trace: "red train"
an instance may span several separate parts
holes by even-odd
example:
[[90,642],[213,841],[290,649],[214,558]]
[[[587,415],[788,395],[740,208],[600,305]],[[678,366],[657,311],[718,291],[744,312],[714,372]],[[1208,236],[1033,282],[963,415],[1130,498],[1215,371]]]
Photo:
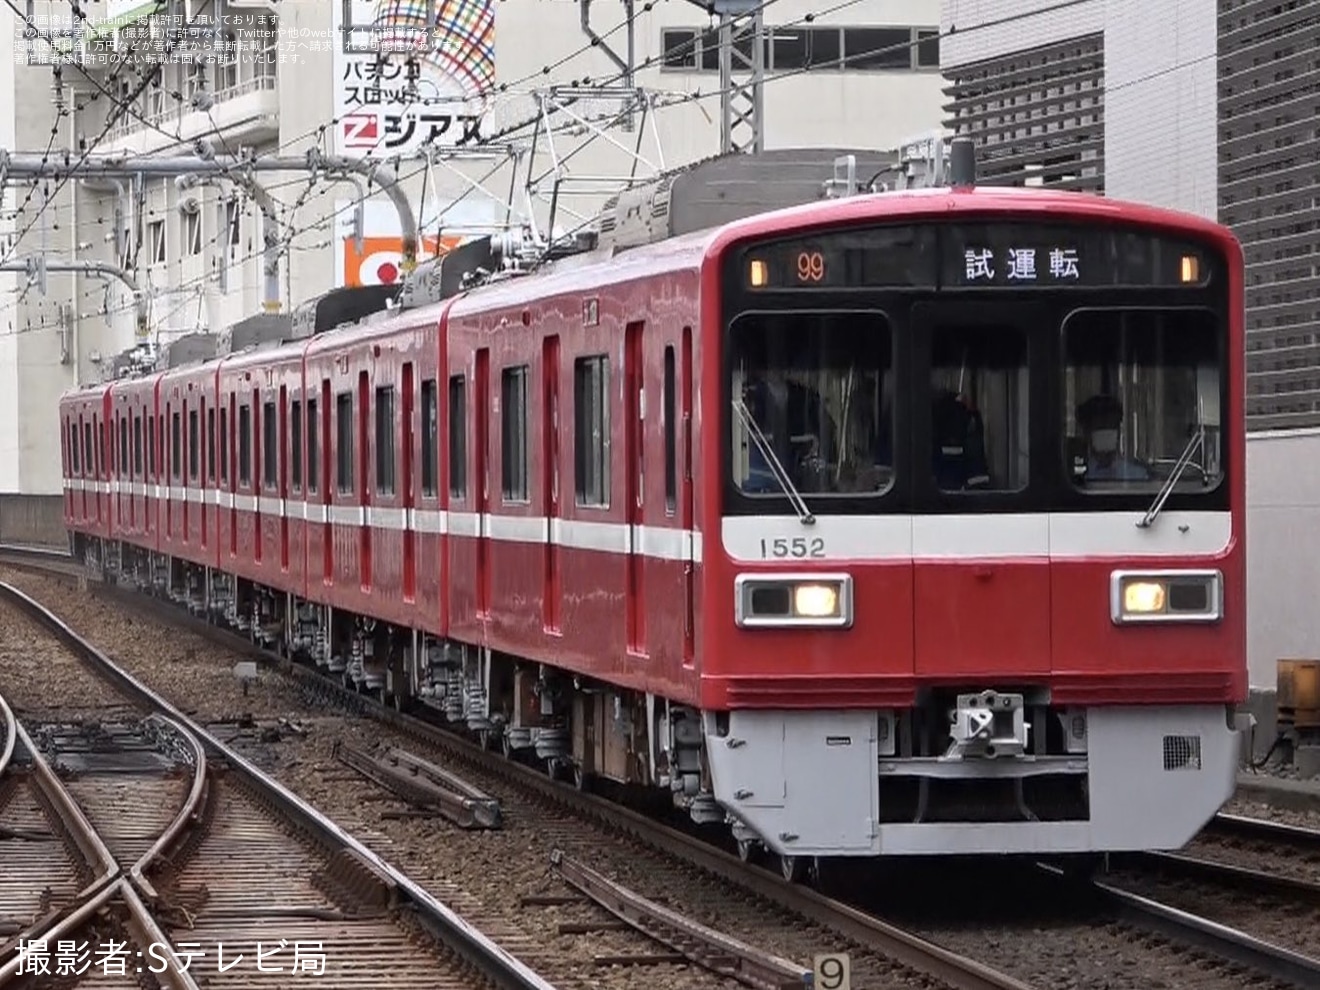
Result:
[[394,302],[389,288],[334,291],[254,336],[250,320],[218,354],[66,394],[59,410],[72,550],[97,570],[177,598],[401,704],[422,702],[557,773],[666,788],[699,821],[729,821],[745,855],[767,846],[792,877],[818,857],[956,853],[1074,853],[1183,846],[1233,792],[1239,740],[1235,708],[1245,698],[1243,256],[1228,230],[1199,218],[1079,194],[964,186],[822,199],[829,154],[799,152],[714,160],[613,204],[594,243],[522,269],[501,237],[476,239],[417,274]]

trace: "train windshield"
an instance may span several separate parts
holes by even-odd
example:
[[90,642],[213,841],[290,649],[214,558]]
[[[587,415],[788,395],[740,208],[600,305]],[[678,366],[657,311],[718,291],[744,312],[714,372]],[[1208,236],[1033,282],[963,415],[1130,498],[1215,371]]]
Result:
[[1092,309],[1070,313],[1063,325],[1064,454],[1069,476],[1076,487],[1091,493],[1157,491],[1172,482],[1175,491],[1191,493],[1215,488],[1222,479],[1220,398],[1221,394],[1221,333],[1213,314],[1201,310]]
[[817,495],[879,496],[888,490],[893,480],[893,380],[891,327],[883,314],[872,312],[798,312],[786,313],[749,313],[736,318],[730,329],[730,365],[732,377],[732,479],[744,495],[768,499],[792,497],[797,493]]

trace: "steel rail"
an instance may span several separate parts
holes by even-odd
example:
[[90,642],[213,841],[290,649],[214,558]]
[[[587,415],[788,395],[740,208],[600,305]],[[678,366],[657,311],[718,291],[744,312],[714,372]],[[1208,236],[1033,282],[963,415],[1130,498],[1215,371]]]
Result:
[[128,695],[163,713],[196,737],[211,755],[220,759],[283,814],[297,822],[329,848],[341,849],[369,870],[384,877],[417,908],[419,918],[436,937],[499,986],[524,990],[556,990],[551,984],[408,877],[336,824],[212,735],[77,634],[65,622],[21,590],[0,581],[0,596],[24,611],[96,667]]
[[128,603],[179,628],[188,629],[218,644],[252,657],[340,700],[345,709],[377,718],[405,735],[453,754],[536,795],[585,817],[602,821],[632,837],[827,928],[892,961],[960,990],[1034,990],[1029,984],[809,888],[788,883],[776,872],[742,862],[737,856],[595,795],[566,787],[537,770],[501,758],[454,733],[390,707],[345,687],[314,669],[285,659],[240,635],[171,606],[168,602],[109,584],[93,586],[108,599]]
[[1230,814],[1220,812],[1206,828],[1209,832],[1274,843],[1289,843],[1309,850],[1320,851],[1320,831],[1280,822]]
[[1271,873],[1245,866],[1180,853],[1144,852],[1114,857],[1111,863],[1120,867],[1130,859],[1134,866],[1174,875],[1229,884],[1238,888],[1247,888],[1266,893],[1320,903],[1320,882]]
[[150,903],[156,903],[159,899],[158,891],[144,874],[158,859],[162,859],[186,837],[187,830],[198,822],[207,790],[209,776],[205,751],[199,739],[173,720],[156,714],[153,719],[167,727],[189,743],[193,754],[193,781],[188,795],[176,816],[147,851],[129,870],[130,879]]
[[[31,758],[31,772],[34,782],[77,849],[93,879],[67,903],[51,909],[9,940],[0,944],[0,958],[12,951],[21,943],[35,939],[45,933],[48,940],[75,927],[110,897],[121,878],[121,866],[20,724],[13,720],[17,739]],[[22,961],[21,957],[13,957],[6,963],[0,963],[0,987],[17,973]]]
[[694,963],[714,973],[734,979],[758,990],[791,990],[795,987],[811,987],[813,978],[812,971],[749,945],[646,898],[554,848],[550,858],[551,866],[568,883],[629,925],[667,946]]
[[[1118,920],[1197,948],[1275,979],[1306,987],[1320,986],[1320,960],[1266,941],[1242,931],[1100,881],[1093,879],[1081,889],[1095,896],[1101,907],[1108,909]],[[1039,868],[1063,880],[1065,871],[1056,866],[1038,863]]]
[[2,695],[0,695],[0,717],[3,721],[5,734],[3,747],[0,751],[0,777],[4,774],[12,760],[16,748],[17,736],[17,719]]

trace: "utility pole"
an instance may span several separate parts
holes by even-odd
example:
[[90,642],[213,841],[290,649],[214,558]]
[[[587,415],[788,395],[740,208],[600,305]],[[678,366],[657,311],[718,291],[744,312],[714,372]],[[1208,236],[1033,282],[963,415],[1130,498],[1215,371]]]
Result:
[[763,89],[766,40],[763,17],[764,0],[689,0],[719,18],[719,55],[721,110],[721,153],[757,153],[764,149],[763,118]]

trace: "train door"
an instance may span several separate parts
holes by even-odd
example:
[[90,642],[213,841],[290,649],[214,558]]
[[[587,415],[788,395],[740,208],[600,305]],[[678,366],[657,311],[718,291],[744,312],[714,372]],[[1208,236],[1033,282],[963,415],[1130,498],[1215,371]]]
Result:
[[646,655],[646,639],[645,555],[640,544],[643,531],[644,490],[644,445],[643,441],[644,397],[643,387],[644,353],[643,346],[645,322],[637,321],[628,324],[625,331],[624,380],[625,395],[624,452],[625,476],[625,513],[628,530],[628,544],[626,595],[626,617],[628,649],[632,654]]
[[475,479],[474,506],[477,518],[477,614],[484,617],[489,615],[490,603],[490,557],[488,512],[489,508],[489,460],[490,356],[488,348],[481,348],[476,355],[473,407],[474,406]]
[[288,390],[287,385],[280,384],[278,402],[279,432],[275,442],[279,458],[278,497],[281,509],[279,517],[280,564],[282,573],[288,573],[290,565],[290,541],[288,508],[289,482],[289,456],[287,439],[290,433]]
[[561,511],[559,466],[560,454],[559,409],[560,361],[560,339],[555,334],[544,339],[542,364],[543,378],[542,442],[543,446],[542,468],[545,474],[542,487],[545,514],[547,518],[543,599],[543,627],[548,632],[557,633],[560,629],[561,585],[560,568],[560,550],[555,538]]
[[678,376],[681,383],[681,405],[679,419],[681,426],[678,443],[681,448],[681,471],[678,497],[680,524],[683,533],[684,559],[683,591],[684,613],[683,662],[689,667],[695,663],[695,523],[692,420],[693,416],[693,388],[692,327],[684,326],[682,333]]

